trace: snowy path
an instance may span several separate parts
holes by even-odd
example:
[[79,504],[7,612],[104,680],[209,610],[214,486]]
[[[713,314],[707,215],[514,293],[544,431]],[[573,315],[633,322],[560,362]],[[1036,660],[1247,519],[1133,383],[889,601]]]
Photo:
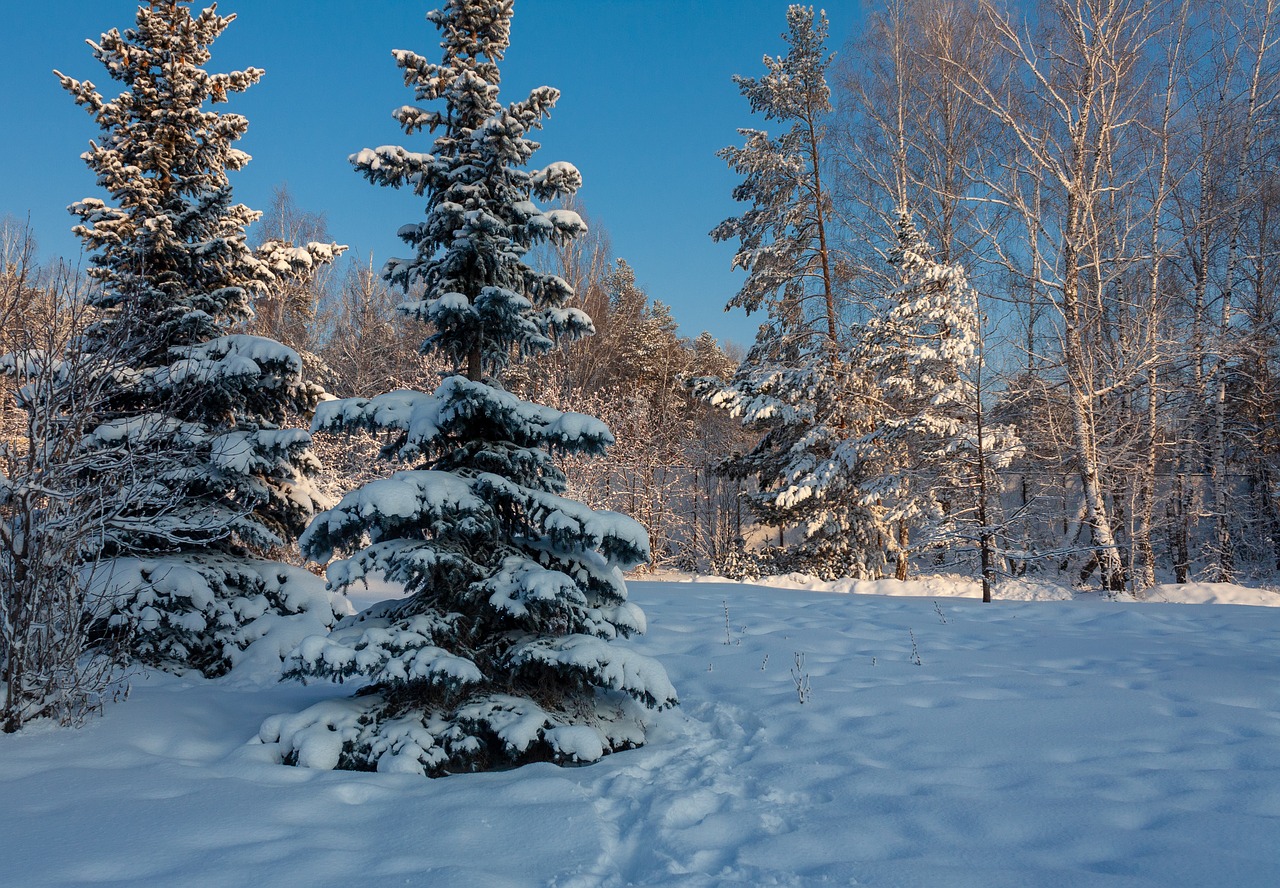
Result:
[[[274,766],[248,740],[262,719],[333,692],[325,686],[257,685],[243,677],[209,683],[156,676],[136,684],[133,699],[77,732],[41,730],[0,740],[0,886],[337,886],[350,884],[586,888],[735,885],[1016,886],[1275,886],[1280,872],[1280,608],[1213,605],[1119,604],[1102,601],[996,602],[829,594],[718,584],[635,583],[633,596],[648,612],[652,630],[636,647],[663,660],[682,695],[683,707],[660,717],[649,746],[576,770],[547,766],[431,781],[406,776],[317,772]],[[796,651],[803,652],[812,695],[801,705],[791,671]]]

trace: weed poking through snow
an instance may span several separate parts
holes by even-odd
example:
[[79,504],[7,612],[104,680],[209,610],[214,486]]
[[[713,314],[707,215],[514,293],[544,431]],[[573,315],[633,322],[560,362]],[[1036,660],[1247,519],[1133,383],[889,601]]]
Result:
[[811,697],[811,690],[810,675],[804,670],[805,660],[805,652],[795,651],[794,656],[794,664],[791,673],[796,689],[798,699],[801,704],[808,702]]

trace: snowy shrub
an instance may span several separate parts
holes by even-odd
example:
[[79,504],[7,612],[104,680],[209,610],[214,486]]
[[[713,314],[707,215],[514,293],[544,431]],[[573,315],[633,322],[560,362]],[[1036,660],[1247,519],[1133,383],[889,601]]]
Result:
[[116,684],[122,663],[109,646],[93,643],[90,626],[94,618],[107,610],[100,596],[94,593],[87,576],[93,568],[84,568],[66,555],[91,549],[97,541],[97,528],[91,517],[104,506],[102,500],[62,471],[68,464],[46,461],[38,464],[7,451],[0,477],[0,730],[11,734],[35,719],[50,718],[62,724],[73,724],[106,702]]
[[710,570],[712,574],[735,580],[749,580],[758,579],[761,575],[761,558],[758,552],[747,549],[743,540],[739,538],[726,546],[710,560]]
[[[135,466],[129,453],[87,454],[77,446],[80,431],[103,398],[103,363],[112,359],[102,352],[91,358],[74,351],[74,335],[81,326],[83,307],[72,279],[61,273],[38,289],[26,266],[27,257],[20,257],[24,268],[0,267],[0,328],[6,331],[4,346],[13,349],[0,356],[6,389],[0,397],[15,400],[24,421],[19,439],[0,443],[0,731],[15,732],[34,719],[51,718],[68,725],[101,706],[116,686],[120,662],[110,644],[94,643],[92,625],[110,609],[92,589],[91,575],[110,569],[99,560],[104,525],[119,513],[120,503],[91,481],[90,468],[126,473]],[[137,500],[149,496],[144,483],[129,491]],[[11,324],[16,315],[23,315],[21,328]]]

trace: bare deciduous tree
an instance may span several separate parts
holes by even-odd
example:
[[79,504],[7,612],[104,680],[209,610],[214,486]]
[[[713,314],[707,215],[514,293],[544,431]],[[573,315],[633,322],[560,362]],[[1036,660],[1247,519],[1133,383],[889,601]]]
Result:
[[[101,706],[116,686],[121,664],[112,647],[112,632],[101,633],[111,604],[103,596],[105,563],[100,561],[107,521],[119,507],[119,501],[85,475],[91,461],[95,471],[126,477],[133,473],[132,455],[122,448],[86,452],[80,442],[103,397],[104,362],[120,360],[104,350],[89,356],[74,347],[85,316],[75,280],[65,267],[36,275],[26,252],[0,270],[0,316],[5,322],[5,352],[0,358],[7,398],[16,400],[22,420],[22,438],[0,443],[0,731],[15,732],[34,719],[52,718],[66,724]],[[129,494],[135,498],[146,497],[146,485],[139,482]],[[27,282],[42,278],[40,287]]]

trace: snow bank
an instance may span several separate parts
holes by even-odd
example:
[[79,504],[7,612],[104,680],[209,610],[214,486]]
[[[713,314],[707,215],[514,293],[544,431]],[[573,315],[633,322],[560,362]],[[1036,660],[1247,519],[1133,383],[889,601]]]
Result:
[[[902,582],[893,579],[871,580],[842,579],[826,581],[801,573],[791,573],[785,575],[765,577],[750,582],[754,585],[769,588],[848,594],[900,597],[962,598],[981,599],[981,580],[957,575],[928,575]],[[1234,584],[1193,582],[1182,584],[1162,584],[1141,592],[1139,601],[1188,604],[1226,604],[1268,606],[1280,606],[1280,591],[1267,587],[1252,587]],[[1061,601],[1102,596],[1096,588],[1082,589],[1065,586],[1050,579],[1022,578],[1000,578],[993,592],[993,599],[1003,601]],[[646,575],[647,579],[673,583],[723,584],[736,582],[725,577],[670,571],[659,571]],[[1121,595],[1120,600],[1134,601],[1130,597]]]

